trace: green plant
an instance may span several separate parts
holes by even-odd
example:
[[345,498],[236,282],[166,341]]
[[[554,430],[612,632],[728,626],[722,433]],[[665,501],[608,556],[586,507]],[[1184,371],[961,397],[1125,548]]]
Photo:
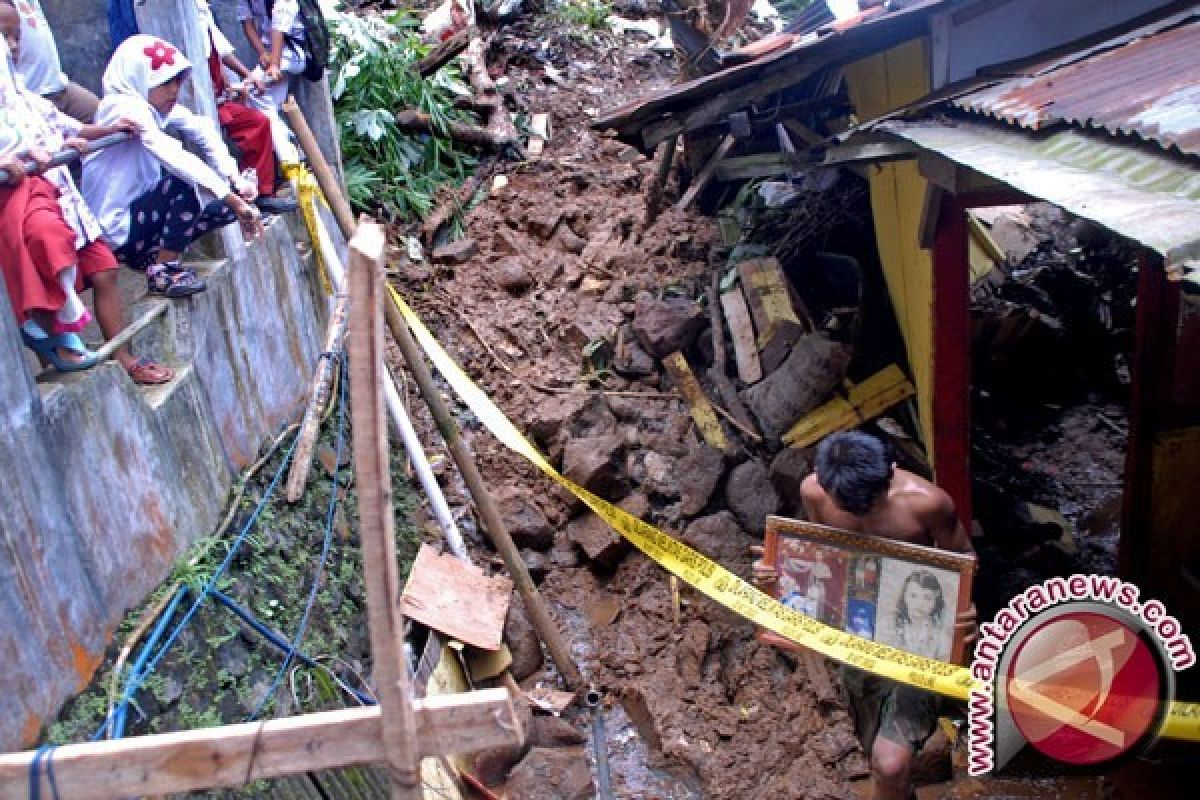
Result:
[[454,97],[470,93],[453,66],[445,67],[430,79],[420,77],[414,65],[428,50],[415,34],[419,21],[412,11],[401,11],[386,17],[348,14],[327,11],[333,45],[331,90],[335,100],[348,191],[352,204],[369,211],[381,210],[392,219],[410,220],[427,214],[433,207],[435,193],[440,185],[463,180],[476,160],[444,137],[404,132],[396,127],[393,112],[413,108],[428,115],[435,130],[444,130],[448,122],[468,119],[467,113],[454,107]]
[[565,22],[591,31],[601,31],[608,29],[608,19],[612,12],[611,6],[604,0],[561,0],[555,12],[557,16]]

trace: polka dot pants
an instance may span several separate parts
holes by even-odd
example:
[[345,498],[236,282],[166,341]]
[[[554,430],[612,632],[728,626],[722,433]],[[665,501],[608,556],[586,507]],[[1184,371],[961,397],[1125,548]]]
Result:
[[161,249],[182,253],[195,241],[207,233],[236,221],[236,216],[223,199],[214,200],[201,210],[195,189],[189,183],[167,173],[156,186],[136,199],[130,207],[130,232],[126,243],[114,252],[123,262],[136,269],[144,269],[154,264]]

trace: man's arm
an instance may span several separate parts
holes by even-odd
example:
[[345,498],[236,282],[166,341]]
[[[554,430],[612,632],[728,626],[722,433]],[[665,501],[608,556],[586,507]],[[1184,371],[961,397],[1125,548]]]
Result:
[[939,548],[955,552],[975,555],[974,548],[958,515],[952,499],[943,491],[939,489],[936,504],[930,515],[929,533],[935,545]]
[[241,21],[244,33],[249,43],[258,56],[260,65],[265,69],[269,63],[269,53],[263,45],[256,24],[252,18],[248,18]]

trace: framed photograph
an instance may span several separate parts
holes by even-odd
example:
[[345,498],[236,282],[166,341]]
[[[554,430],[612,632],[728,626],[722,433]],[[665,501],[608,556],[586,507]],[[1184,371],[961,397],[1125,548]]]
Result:
[[[768,516],[762,562],[776,569],[779,577],[773,593],[781,603],[836,628],[923,656],[961,664],[964,653],[962,635],[955,631],[955,617],[970,606],[972,584],[976,561],[973,556],[871,535],[854,533],[798,520]],[[788,649],[801,649],[797,644],[768,631],[760,631],[759,639]]]

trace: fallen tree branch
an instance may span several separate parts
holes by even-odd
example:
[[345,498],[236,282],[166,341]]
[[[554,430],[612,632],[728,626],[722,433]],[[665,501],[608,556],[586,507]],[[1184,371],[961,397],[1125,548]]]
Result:
[[492,156],[480,162],[474,174],[464,182],[462,186],[434,209],[421,225],[420,237],[427,246],[432,246],[439,230],[451,221],[454,215],[465,209],[482,184],[490,177],[498,162],[497,156]]
[[463,64],[466,70],[468,80],[474,93],[476,101],[491,106],[493,110],[487,121],[487,128],[498,141],[505,141],[516,150],[523,159],[524,154],[520,147],[518,133],[504,106],[502,97],[488,72],[484,55],[485,45],[482,39],[477,36],[473,36],[463,56]]
[[411,108],[394,113],[394,123],[398,129],[413,132],[445,137],[458,142],[499,150],[512,145],[517,143],[515,128],[510,135],[506,132],[499,132],[491,127],[483,128],[472,124],[449,121],[441,128],[435,125],[429,115]]
[[470,42],[470,29],[464,28],[445,41],[440,44],[417,62],[417,72],[422,77],[428,77],[432,75],[464,51]]

